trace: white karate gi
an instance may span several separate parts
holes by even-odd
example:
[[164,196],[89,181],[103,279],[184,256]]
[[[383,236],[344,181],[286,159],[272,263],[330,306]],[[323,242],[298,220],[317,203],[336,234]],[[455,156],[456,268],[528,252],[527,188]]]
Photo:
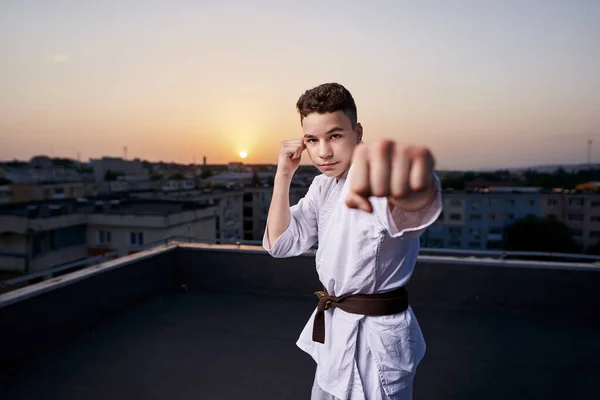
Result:
[[[416,213],[405,213],[395,209],[390,213],[386,197],[370,197],[375,212],[369,213],[347,207],[345,203],[351,169],[339,181],[321,174],[314,179],[305,197],[290,209],[292,218],[287,230],[270,246],[267,228],[263,238],[263,246],[273,257],[280,258],[300,255],[318,242],[316,257],[316,269],[321,282],[330,294],[337,296],[360,293],[367,294],[390,291],[405,285],[411,277],[418,255],[420,234],[437,219],[442,209],[440,182],[436,175],[437,196],[430,206]],[[325,344],[312,341],[313,322],[316,312],[316,308],[296,343],[317,362],[315,381],[322,390],[339,399],[411,399],[414,373],[425,352],[425,342],[411,307],[405,312],[389,316],[366,316],[348,313],[336,308],[325,311]],[[313,388],[313,399],[318,397],[316,393]],[[315,306],[318,300],[315,295]]]

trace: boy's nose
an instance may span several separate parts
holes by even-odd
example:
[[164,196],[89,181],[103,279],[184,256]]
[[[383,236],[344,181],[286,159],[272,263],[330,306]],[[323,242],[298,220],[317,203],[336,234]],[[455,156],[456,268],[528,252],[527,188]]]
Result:
[[332,156],[332,150],[330,145],[325,143],[322,143],[319,148],[319,157],[324,159],[329,158]]

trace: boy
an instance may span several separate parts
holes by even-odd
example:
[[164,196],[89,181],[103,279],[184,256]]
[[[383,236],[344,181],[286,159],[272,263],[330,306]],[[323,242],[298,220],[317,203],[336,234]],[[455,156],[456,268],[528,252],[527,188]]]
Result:
[[[434,173],[434,161],[429,149],[401,145],[387,139],[366,145],[362,141],[363,128],[357,120],[356,104],[347,89],[337,83],[328,83],[306,91],[297,102],[304,138],[283,141],[280,146],[278,164],[263,243],[264,248],[275,258],[298,256],[318,242],[316,268],[324,290],[317,293],[319,303],[296,344],[313,357],[317,364],[311,399],[411,399],[414,373],[425,352],[425,343],[417,320],[408,304],[405,286],[412,274],[419,250],[419,236],[439,215],[442,209],[440,184]],[[304,150],[322,174],[314,178],[305,197],[290,209],[289,187]]]

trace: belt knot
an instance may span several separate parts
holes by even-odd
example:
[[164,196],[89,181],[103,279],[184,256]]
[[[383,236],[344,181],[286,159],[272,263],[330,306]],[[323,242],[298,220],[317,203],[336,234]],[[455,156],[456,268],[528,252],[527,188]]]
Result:
[[322,291],[319,291],[315,292],[315,293],[319,299],[317,310],[320,312],[322,312],[329,309],[332,305],[332,303],[337,303],[343,299],[343,297],[339,297],[339,298],[335,296],[329,295],[326,290]]

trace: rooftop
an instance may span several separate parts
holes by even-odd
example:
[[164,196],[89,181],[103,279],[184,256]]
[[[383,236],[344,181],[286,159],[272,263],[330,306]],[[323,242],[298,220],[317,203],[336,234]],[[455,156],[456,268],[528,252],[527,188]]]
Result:
[[93,197],[81,199],[70,199],[50,200],[22,203],[9,204],[0,206],[0,215],[8,215],[33,218],[43,218],[69,214],[82,213],[123,214],[148,215],[167,215],[173,213],[206,208],[211,205],[191,202],[167,200],[147,199],[137,199],[126,196],[122,198],[114,197]]
[[[0,296],[0,343],[5,344],[0,356],[0,390],[3,400],[27,398],[64,399],[90,399],[123,398],[156,399],[198,398],[223,399],[308,399],[316,365],[294,343],[316,304],[313,292],[320,287],[314,268],[314,252],[286,260],[272,258],[259,247],[171,243],[54,278]],[[414,385],[416,399],[600,399],[600,388],[596,379],[600,372],[600,320],[596,317],[600,301],[600,266],[592,263],[552,263],[512,260],[480,261],[476,258],[422,255],[409,286],[411,301],[428,346]]]

